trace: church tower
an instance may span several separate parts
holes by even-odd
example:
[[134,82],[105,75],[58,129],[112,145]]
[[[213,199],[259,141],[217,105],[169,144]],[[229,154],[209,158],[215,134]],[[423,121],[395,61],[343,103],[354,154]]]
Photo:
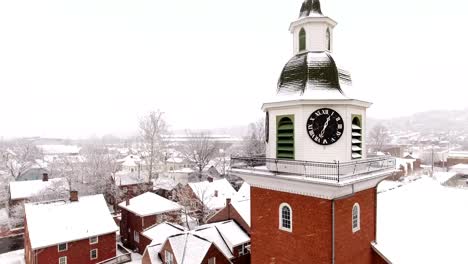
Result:
[[376,263],[378,257],[371,246],[376,237],[377,184],[395,172],[395,160],[389,157],[367,158],[365,149],[366,111],[371,103],[346,96],[345,92],[351,85],[350,74],[338,68],[333,56],[333,30],[337,23],[322,13],[319,0],[305,0],[301,7],[298,20],[291,23],[290,28],[293,38],[293,56],[285,65],[278,81],[276,98],[262,104],[262,108],[266,115],[266,157],[232,157],[231,173],[241,177],[251,185],[251,255],[253,264],[282,263]]

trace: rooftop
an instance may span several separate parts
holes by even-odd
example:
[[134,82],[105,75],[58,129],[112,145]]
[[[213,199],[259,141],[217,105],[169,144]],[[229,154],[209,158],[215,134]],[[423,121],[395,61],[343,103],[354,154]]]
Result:
[[25,204],[25,215],[32,248],[37,249],[43,248],[61,243],[86,239],[90,237],[102,235],[116,232],[118,228],[111,215],[102,194],[98,195],[79,197],[79,201],[74,202],[64,201],[57,201],[46,203],[31,203]]
[[10,194],[11,200],[25,199],[30,198],[44,194],[44,195],[51,194],[56,194],[60,196],[61,194],[68,193],[69,186],[67,180],[64,178],[54,178],[47,181],[40,180],[24,181],[18,181],[10,182]]
[[139,216],[143,217],[145,216],[161,214],[169,212],[179,211],[182,207],[180,205],[167,199],[156,194],[150,192],[146,192],[129,200],[129,205],[127,206],[125,201],[119,204],[119,208],[120,207],[129,211]]
[[205,206],[212,210],[223,208],[225,207],[227,198],[234,198],[237,192],[232,186],[226,179],[222,179],[218,180],[214,180],[213,182],[206,181],[194,183],[189,183],[190,187],[197,197],[203,202]]

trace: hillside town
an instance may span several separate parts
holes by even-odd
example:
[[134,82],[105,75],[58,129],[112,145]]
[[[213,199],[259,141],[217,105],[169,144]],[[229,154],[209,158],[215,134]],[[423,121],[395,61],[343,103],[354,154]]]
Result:
[[218,134],[208,130],[173,131],[163,110],[148,111],[135,125],[136,135],[129,137],[97,137],[86,139],[71,139],[40,137],[19,137],[0,140],[0,264],[120,264],[127,263],[158,264],[267,264],[300,263],[363,264],[466,263],[465,245],[468,235],[462,224],[468,220],[468,211],[463,208],[468,200],[468,130],[465,123],[439,129],[435,125],[429,128],[418,118],[388,121],[367,118],[372,103],[347,94],[354,88],[350,70],[343,68],[334,54],[334,30],[338,23],[327,15],[319,0],[304,0],[297,4],[298,15],[290,24],[293,54],[283,67],[277,84],[275,97],[257,101],[265,117],[245,126],[244,133]]

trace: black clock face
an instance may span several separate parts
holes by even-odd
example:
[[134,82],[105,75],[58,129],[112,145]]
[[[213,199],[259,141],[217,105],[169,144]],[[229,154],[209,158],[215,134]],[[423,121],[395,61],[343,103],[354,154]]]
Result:
[[343,119],[335,110],[327,108],[319,109],[312,113],[307,121],[307,131],[311,139],[318,144],[323,145],[330,145],[338,141],[343,134],[344,126]]

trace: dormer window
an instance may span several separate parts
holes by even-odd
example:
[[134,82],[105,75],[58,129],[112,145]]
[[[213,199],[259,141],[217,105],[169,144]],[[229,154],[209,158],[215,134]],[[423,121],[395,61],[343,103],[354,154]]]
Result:
[[301,28],[301,29],[299,33],[299,51],[304,51],[306,48],[306,33],[304,29],[305,28]]

